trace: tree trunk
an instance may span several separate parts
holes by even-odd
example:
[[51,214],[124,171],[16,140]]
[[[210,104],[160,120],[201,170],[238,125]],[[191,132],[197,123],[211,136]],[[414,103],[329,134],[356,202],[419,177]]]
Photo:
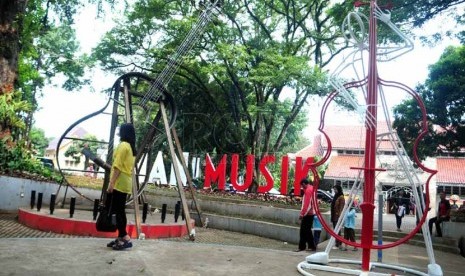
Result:
[[0,0],[0,79],[0,92],[3,93],[10,91],[17,78],[18,64],[18,56],[20,45],[19,37],[22,24],[21,16],[24,14],[27,0]]
[[[18,76],[18,56],[20,49],[20,38],[19,40],[22,24],[22,16],[24,15],[27,2],[27,0],[0,0],[0,96],[13,92]],[[9,131],[11,126],[4,125],[0,127],[0,132]]]

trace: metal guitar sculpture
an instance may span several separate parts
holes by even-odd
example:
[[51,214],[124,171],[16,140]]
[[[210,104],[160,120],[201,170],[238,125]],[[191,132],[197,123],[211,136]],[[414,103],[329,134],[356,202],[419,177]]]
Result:
[[[337,69],[331,77],[331,83],[336,90],[329,95],[322,108],[319,130],[325,139],[328,147],[327,151],[321,160],[313,164],[315,168],[328,161],[331,153],[332,147],[331,137],[325,131],[325,116],[330,103],[340,94],[345,99],[365,122],[365,139],[364,164],[360,167],[350,167],[359,171],[359,176],[352,188],[342,214],[334,230],[327,224],[321,215],[317,206],[317,214],[324,228],[332,237],[326,248],[325,252],[318,252],[307,257],[305,262],[298,264],[298,270],[305,275],[311,275],[306,269],[322,270],[350,274],[369,275],[372,268],[379,267],[408,272],[419,275],[443,275],[440,266],[435,263],[430,234],[427,227],[424,223],[427,215],[429,203],[429,182],[436,172],[424,166],[417,157],[417,146],[428,131],[426,111],[423,102],[417,93],[407,86],[397,82],[383,80],[378,74],[377,62],[391,60],[413,49],[413,44],[390,20],[390,13],[387,8],[378,6],[376,0],[372,0],[368,3],[355,1],[355,7],[369,6],[369,18],[359,12],[351,12],[344,21],[343,28],[347,40],[356,47]],[[376,163],[378,142],[377,138],[381,133],[377,133],[378,109],[380,105],[389,130],[387,134],[382,134],[387,136],[397,157],[412,188],[415,201],[421,203],[416,206],[419,217],[419,221],[413,230],[395,242],[383,244],[377,244],[373,243],[374,228],[376,173],[385,169],[378,168]],[[411,96],[417,103],[422,112],[419,134],[415,141],[413,151],[413,162],[409,159],[402,144],[393,130],[383,88],[402,90]],[[429,259],[428,274],[403,267],[399,264],[393,264],[375,263],[370,261],[371,249],[381,250],[391,248],[406,242],[418,232],[422,228]],[[360,243],[348,241],[337,234],[341,228],[347,212],[353,201],[356,193],[361,188],[363,199],[360,205],[362,216]],[[362,249],[362,260],[358,261],[329,259],[329,254],[335,239]],[[404,43],[395,46],[377,47],[377,21],[381,21],[399,36]],[[343,84],[338,77],[346,68],[353,68],[356,77],[354,81]],[[361,264],[361,270],[356,269],[334,268],[327,265],[333,262]],[[420,169],[430,174],[426,182],[422,183],[417,176],[412,162]],[[360,91],[366,104],[359,104],[356,93]],[[365,32],[365,23],[368,23],[368,37]],[[367,63],[364,59],[364,51],[368,52]],[[317,191],[319,182],[315,181],[315,191]],[[426,199],[422,195],[422,191],[426,192]],[[379,275],[392,275],[390,274],[375,274]]]
[[[65,172],[70,171],[65,169],[60,159],[60,149],[64,140],[80,140],[86,142],[86,139],[77,139],[69,135],[76,126],[93,117],[104,113],[107,109],[112,108],[109,114],[111,118],[108,147],[106,162],[100,160],[89,151],[84,149],[82,153],[102,167],[106,167],[102,190],[102,198],[109,182],[109,172],[108,168],[113,154],[113,147],[117,126],[123,122],[130,122],[134,124],[137,132],[138,138],[134,181],[133,185],[136,189],[133,193],[133,198],[140,197],[149,179],[151,163],[152,146],[161,132],[171,137],[169,132],[176,119],[176,108],[172,97],[167,91],[167,87],[186,55],[192,48],[204,31],[213,17],[217,14],[220,1],[216,0],[206,5],[197,22],[191,30],[173,55],[168,59],[168,63],[157,77],[153,79],[145,74],[137,72],[133,72],[123,75],[117,79],[112,88],[109,100],[103,108],[82,118],[70,126],[61,137],[57,145],[56,152],[58,167],[63,177],[66,188],[70,187],[85,199],[93,200],[82,193],[68,181]],[[160,129],[160,126],[169,124],[166,118],[170,116],[169,129]],[[177,160],[172,152],[173,163]],[[178,152],[181,146],[177,142]],[[109,103],[113,103],[111,108]],[[168,112],[165,111],[168,106]],[[179,176],[176,181],[179,182]]]

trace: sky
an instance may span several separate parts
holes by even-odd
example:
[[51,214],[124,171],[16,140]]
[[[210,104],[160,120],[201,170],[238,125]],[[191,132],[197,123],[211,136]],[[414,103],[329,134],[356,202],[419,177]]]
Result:
[[[108,100],[108,96],[100,91],[112,87],[117,76],[106,74],[100,70],[95,70],[92,74],[92,82],[91,87],[86,87],[79,91],[67,92],[55,86],[49,85],[44,88],[43,95],[38,101],[40,109],[35,115],[35,126],[44,130],[46,137],[53,138],[60,137],[68,127],[79,119],[102,108]],[[444,40],[433,48],[421,46],[416,40],[414,50],[388,63],[379,65],[379,74],[383,79],[401,82],[412,88],[426,79],[428,74],[428,66],[436,62],[445,48],[450,45],[459,45],[458,41]],[[101,36],[113,26],[113,21],[109,19],[96,19],[95,7],[88,7],[76,19],[77,31],[77,37],[81,45],[81,52],[90,53],[92,47],[96,46]],[[308,124],[304,134],[309,140],[315,134],[320,120],[319,116],[321,107],[325,99],[312,99],[306,108],[308,115]],[[108,139],[107,127],[101,127],[110,123],[107,117],[97,119],[91,119],[82,125],[86,130],[101,139]],[[326,124],[354,124],[354,117],[345,112],[332,110],[328,113]],[[439,20],[426,25],[415,33],[424,35],[430,33],[447,24]],[[392,94],[386,95],[391,106],[399,103],[402,97]]]
[[[58,86],[48,85],[44,88],[42,97],[38,99],[38,102],[40,110],[35,114],[35,126],[44,130],[47,138],[56,138],[61,136],[69,126],[81,118],[102,108],[108,102],[108,95],[101,92],[111,87],[116,80],[117,76],[107,74],[101,70],[93,70],[91,73],[91,86],[87,86],[80,90],[71,92],[65,91]],[[111,19],[96,19],[96,9],[91,5],[84,9],[81,14],[76,17],[76,36],[80,43],[81,53],[90,53],[92,48],[96,46],[105,32],[111,29],[114,24]],[[101,139],[106,139],[109,134],[101,131],[101,124],[90,121],[82,126],[87,130]]]

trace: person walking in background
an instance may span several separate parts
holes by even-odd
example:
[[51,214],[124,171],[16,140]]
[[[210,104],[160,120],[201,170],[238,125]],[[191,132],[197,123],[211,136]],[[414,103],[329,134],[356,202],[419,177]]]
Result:
[[312,227],[314,216],[314,201],[313,197],[314,193],[313,187],[308,179],[302,179],[300,183],[304,191],[301,210],[299,215],[300,227],[300,235],[299,246],[296,252],[305,250],[308,245],[308,250],[316,251],[316,247],[314,243],[314,239],[312,231]]
[[[335,230],[336,226],[342,212],[345,204],[345,200],[341,185],[335,185],[333,189],[334,189],[334,195],[333,199],[331,203],[331,221]],[[341,242],[338,240],[336,240],[335,249],[339,248],[341,246]],[[340,230],[338,234],[339,236],[340,234]]]
[[436,236],[438,237],[442,237],[442,232],[440,224],[445,221],[449,221],[450,219],[450,214],[451,206],[449,200],[446,199],[446,196],[444,192],[440,192],[440,201],[438,207],[437,216],[430,219],[428,224],[430,232],[432,236],[432,227],[434,223],[436,226]]
[[391,205],[391,212],[395,213],[396,221],[397,231],[401,232],[401,228],[402,220],[405,214],[404,197],[404,191],[400,190],[397,195],[398,196],[393,199],[392,207]]
[[136,140],[134,127],[131,123],[121,124],[119,131],[120,141],[114,152],[109,185],[107,191],[107,198],[112,201],[112,207],[111,212],[116,215],[116,221],[118,232],[118,238],[107,244],[107,247],[111,247],[115,250],[121,250],[133,247],[131,242],[130,237],[126,231],[127,219],[125,209],[127,197],[132,191],[132,176],[135,160],[136,151],[135,144]]
[[322,229],[322,226],[320,221],[317,215],[314,215],[313,226],[313,233],[315,249],[316,247],[317,249],[319,242]]
[[404,203],[397,208],[396,217],[396,221],[397,231],[400,232],[401,232],[401,228],[402,220],[404,216],[406,213],[406,207]]
[[[355,220],[356,214],[355,205],[353,202],[352,205],[350,209],[346,214],[344,226],[344,239],[354,242],[355,242]],[[345,245],[341,245],[340,249],[343,251],[347,251],[347,245],[343,244]],[[356,251],[359,249],[355,247],[351,250]]]

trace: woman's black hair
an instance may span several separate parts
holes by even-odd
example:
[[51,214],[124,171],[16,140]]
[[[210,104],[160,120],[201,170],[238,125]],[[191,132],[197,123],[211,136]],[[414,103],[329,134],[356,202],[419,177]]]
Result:
[[343,195],[343,191],[341,185],[338,184],[333,187],[337,190],[336,191],[334,197],[334,199],[336,199],[341,195]]
[[133,155],[134,157],[136,154],[136,149],[135,145],[136,143],[136,139],[135,130],[133,124],[129,123],[125,123],[121,125],[119,131],[120,137],[120,141],[123,141],[129,143],[131,147]]

